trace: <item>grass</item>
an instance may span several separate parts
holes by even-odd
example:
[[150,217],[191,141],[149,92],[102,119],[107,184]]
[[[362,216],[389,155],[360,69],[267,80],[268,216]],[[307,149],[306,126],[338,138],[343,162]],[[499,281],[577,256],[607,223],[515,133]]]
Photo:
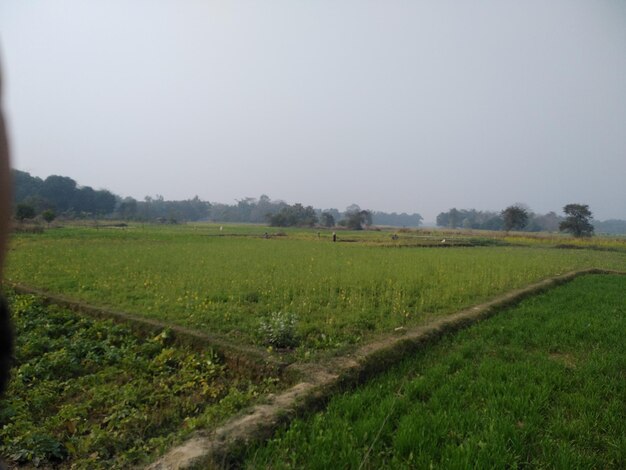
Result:
[[433,468],[626,468],[626,351],[623,333],[626,329],[626,276],[586,276],[540,296],[523,301],[520,305],[442,341],[402,363],[355,391],[349,391],[331,400],[326,411],[294,422],[264,446],[250,449],[246,457],[245,468]]
[[176,227],[135,226],[125,229],[61,228],[47,231],[43,234],[23,234],[14,236],[7,274],[8,280],[60,293],[94,304],[116,308],[210,332],[222,333],[237,342],[262,344],[261,326],[274,312],[284,312],[297,317],[296,331],[301,351],[338,348],[398,327],[415,325],[547,277],[582,268],[595,267],[622,269],[626,268],[626,253],[529,247],[497,246],[447,249],[411,248],[395,249],[376,245],[389,237],[389,232],[341,232],[340,238],[354,237],[357,243],[332,243],[326,230],[318,239],[316,230],[286,230],[282,236],[262,237],[265,231],[275,236],[276,229],[251,226],[225,226],[222,232],[213,224]]
[[167,331],[153,338],[140,339],[127,328],[107,321],[87,319],[57,307],[44,307],[34,296],[10,296],[10,302],[17,334],[16,359],[9,388],[4,398],[0,400],[0,453],[5,461],[14,465],[40,466],[59,468],[124,468],[147,462],[195,429],[215,425],[253,401],[256,397],[272,388],[272,380],[257,384],[235,377],[211,352],[201,353],[169,346]]

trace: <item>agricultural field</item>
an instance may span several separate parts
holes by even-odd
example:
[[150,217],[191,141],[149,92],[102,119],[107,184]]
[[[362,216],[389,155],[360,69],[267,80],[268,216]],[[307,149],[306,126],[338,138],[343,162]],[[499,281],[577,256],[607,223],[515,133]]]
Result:
[[[392,232],[338,232],[340,242],[332,244],[330,231],[293,229],[280,230],[259,226],[226,226],[200,224],[177,226],[79,227],[54,228],[39,234],[16,234],[13,238],[7,273],[8,282],[32,286],[90,303],[219,334],[236,343],[295,347],[298,358],[313,357],[316,351],[337,350],[375,336],[419,324],[545,278],[581,268],[626,269],[626,241],[593,239],[595,245],[564,248],[572,239],[561,237],[534,239],[446,232],[400,231],[397,241],[391,239]],[[268,324],[271,338],[283,338],[285,342],[268,340]]]
[[273,379],[254,382],[233,374],[210,350],[199,352],[171,345],[167,330],[153,337],[139,338],[127,327],[104,320],[89,319],[57,307],[45,306],[34,296],[10,295],[9,300],[17,335],[16,360],[10,385],[5,397],[0,400],[0,457],[11,466],[97,469],[126,468],[152,460],[161,452],[189,435],[194,429],[214,426],[274,388]]
[[582,276],[565,285],[531,298],[461,332],[446,337],[353,391],[347,391],[332,398],[326,411],[294,421],[266,444],[248,450],[244,463],[245,468],[355,468],[626,468],[626,352],[623,333],[626,329],[626,277],[613,275]]
[[[394,335],[543,279],[583,268],[626,270],[626,240],[598,238],[578,242],[566,237],[422,230],[338,232],[339,241],[333,244],[330,231],[294,229],[280,230],[261,226],[204,224],[161,226],[139,225],[123,226],[74,226],[49,228],[40,233],[18,233],[13,236],[6,275],[9,284],[28,286],[84,303],[192,329],[256,353],[262,348],[285,363],[323,361],[384,335]],[[342,467],[388,465],[406,467],[480,462],[488,466],[515,465],[557,466],[561,462],[600,467],[614,466],[620,457],[606,448],[623,449],[623,441],[588,436],[609,456],[604,460],[569,447],[570,417],[581,426],[590,424],[567,408],[583,398],[553,392],[570,378],[594,396],[607,397],[606,389],[596,391],[577,376],[579,370],[594,373],[573,350],[604,352],[585,341],[606,336],[589,329],[597,323],[621,331],[608,317],[623,308],[616,304],[624,277],[589,276],[559,290],[555,301],[548,295],[527,301],[517,309],[459,336],[431,349],[424,357],[410,359],[357,392],[333,399],[327,413],[298,422],[246,456],[249,466],[301,467],[304,459],[314,468],[327,467],[330,458]],[[146,463],[200,429],[210,431],[271,391],[279,393],[292,384],[288,376],[250,380],[229,369],[208,343],[203,353],[172,343],[168,332],[139,337],[126,326],[84,317],[59,307],[43,306],[34,296],[11,296],[18,335],[17,364],[9,392],[0,407],[0,455],[11,464],[56,465],[68,468],[121,468]],[[531,333],[547,320],[557,322],[535,340]],[[623,422],[624,410],[605,400],[602,404]],[[464,423],[452,436],[441,436],[455,418]],[[608,316],[595,318],[586,307],[595,303]],[[604,281],[610,294],[602,296],[611,305],[600,303],[598,290]],[[601,419],[608,436],[615,436],[612,421]],[[555,417],[546,411],[545,395],[555,404]],[[464,408],[451,414],[433,406]],[[576,341],[555,335],[571,331]],[[585,292],[579,300],[572,300],[570,293]],[[424,448],[412,449],[414,441],[423,442]],[[476,406],[462,407],[476,397]],[[569,311],[569,317],[549,313]],[[502,460],[488,460],[495,452]],[[537,431],[552,428],[548,436]],[[485,357],[497,363],[482,364]],[[521,382],[531,376],[528,387]]]

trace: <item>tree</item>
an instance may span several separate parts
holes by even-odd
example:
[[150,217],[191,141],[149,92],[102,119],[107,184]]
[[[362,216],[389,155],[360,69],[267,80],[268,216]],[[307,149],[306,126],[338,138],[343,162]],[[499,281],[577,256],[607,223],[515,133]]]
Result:
[[308,226],[310,227],[314,225],[318,222],[317,214],[312,206],[303,207],[301,203],[297,203],[292,206],[287,206],[281,209],[278,213],[273,215],[269,214],[268,219],[271,226],[281,226],[285,227],[290,226]]
[[452,208],[447,212],[443,212],[438,215],[436,219],[437,225],[441,227],[456,228],[460,226],[464,228],[490,230],[501,230],[503,223],[500,213],[485,211],[479,211],[475,209],[460,209]]
[[33,206],[23,203],[21,203],[16,206],[16,217],[21,223],[26,219],[31,219],[35,217],[35,210]]
[[502,230],[503,224],[503,220],[498,214],[489,218],[482,223],[479,228],[485,230],[489,230],[498,231]]
[[40,192],[40,196],[52,203],[59,212],[64,212],[71,208],[77,188],[76,181],[68,177],[56,175],[50,175],[44,181]]
[[100,190],[94,192],[93,208],[92,213],[99,215],[105,215],[111,213],[114,209],[116,204],[116,200],[115,196],[110,191],[106,190]]
[[609,234],[626,234],[626,220],[614,219],[610,219],[603,221],[594,221],[594,228],[602,233]]
[[91,214],[95,213],[95,199],[96,191],[92,187],[88,186],[84,186],[74,191],[74,196],[72,201],[70,205],[73,210],[77,213],[89,213]]
[[117,211],[119,216],[127,221],[136,217],[138,205],[138,201],[131,197],[127,197],[119,203]]
[[323,212],[321,215],[321,225],[322,225],[329,228],[335,226],[335,219],[333,215],[329,212]]
[[449,212],[448,219],[448,226],[451,228],[457,228],[461,222],[461,218],[459,212],[456,208],[452,208]]
[[347,227],[352,230],[362,230],[364,227],[372,224],[372,216],[370,211],[364,210],[355,210],[351,211],[347,211],[344,215],[344,220],[340,221]]
[[559,230],[559,225],[562,220],[562,217],[558,216],[555,212],[551,211],[544,215],[539,215],[535,216],[535,222],[538,226],[540,231],[555,232]]
[[593,236],[594,231],[594,227],[591,223],[592,215],[588,205],[578,204],[568,204],[562,209],[566,216],[565,220],[559,224],[559,230],[571,233],[576,238]]
[[51,209],[46,209],[48,210],[43,211],[41,215],[42,215],[43,219],[48,223],[48,226],[56,217],[56,216],[55,212]]
[[516,229],[520,230],[524,228],[528,222],[529,218],[528,211],[518,205],[514,205],[508,207],[500,213],[503,220],[503,227],[507,232],[511,230]]
[[395,212],[390,213],[380,212],[372,212],[373,225],[381,225],[401,227],[418,227],[421,223],[423,219],[421,215],[417,213],[409,214],[403,212],[399,214]]
[[25,199],[39,194],[43,185],[43,180],[40,178],[31,176],[29,173],[13,169],[11,171],[14,191],[13,198],[17,203],[24,202]]

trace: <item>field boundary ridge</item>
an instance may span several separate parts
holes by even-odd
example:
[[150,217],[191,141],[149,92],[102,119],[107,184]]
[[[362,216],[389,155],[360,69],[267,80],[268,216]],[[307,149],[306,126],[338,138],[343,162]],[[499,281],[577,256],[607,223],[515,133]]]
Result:
[[321,364],[295,363],[287,367],[287,371],[300,379],[296,384],[281,393],[268,395],[264,401],[238,414],[221,426],[213,430],[200,431],[182,444],[173,448],[153,463],[147,466],[145,470],[172,470],[198,468],[235,468],[246,446],[270,438],[277,428],[298,416],[321,409],[334,393],[359,384],[390,367],[407,356],[435,342],[445,335],[450,334],[490,317],[507,308],[515,305],[524,299],[539,294],[584,275],[607,274],[626,275],[626,272],[593,268],[575,271],[545,279],[522,288],[510,291],[484,303],[476,305],[421,326],[409,329],[400,336],[392,333],[360,347],[354,352],[328,360]]

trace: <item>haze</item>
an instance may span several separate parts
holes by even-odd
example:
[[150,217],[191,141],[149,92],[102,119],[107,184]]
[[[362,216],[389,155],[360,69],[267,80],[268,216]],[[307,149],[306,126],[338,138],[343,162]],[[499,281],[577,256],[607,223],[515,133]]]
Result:
[[52,174],[68,175],[82,184],[137,198],[161,193],[166,199],[186,199],[196,195],[205,200],[231,203],[238,198],[268,194],[270,198],[341,210],[353,202],[371,210],[420,212],[428,222],[450,207],[498,210],[521,201],[537,212],[558,211],[568,202],[588,203],[598,219],[626,217],[626,3],[620,0],[484,1],[190,1],[38,1],[0,0],[0,42],[14,167],[42,177]]

